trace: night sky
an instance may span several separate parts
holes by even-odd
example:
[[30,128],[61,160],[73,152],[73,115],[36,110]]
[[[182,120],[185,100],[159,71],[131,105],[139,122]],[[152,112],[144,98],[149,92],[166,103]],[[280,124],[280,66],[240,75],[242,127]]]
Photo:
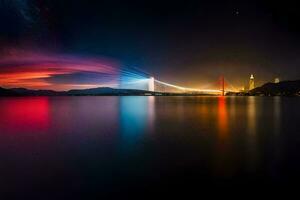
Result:
[[[97,76],[106,70],[121,66],[137,67],[160,80],[179,85],[198,88],[217,86],[220,75],[224,75],[229,82],[237,87],[241,87],[247,83],[252,72],[258,85],[278,77],[282,80],[291,80],[300,79],[300,15],[298,11],[296,1],[285,0],[280,3],[272,1],[221,1],[211,0],[207,1],[145,0],[134,1],[116,0],[100,1],[102,0],[0,0],[0,49],[1,53],[0,72],[0,86],[22,86],[32,88],[44,88],[59,89],[76,88],[81,84],[86,87],[98,86]],[[30,73],[42,71],[42,75],[34,80],[34,84],[28,83],[34,79],[31,74],[28,79],[24,78],[11,81],[11,77],[18,75],[23,77],[25,72]],[[45,58],[50,59],[52,63],[47,62],[47,68],[44,62]],[[94,68],[96,60],[100,69]]]

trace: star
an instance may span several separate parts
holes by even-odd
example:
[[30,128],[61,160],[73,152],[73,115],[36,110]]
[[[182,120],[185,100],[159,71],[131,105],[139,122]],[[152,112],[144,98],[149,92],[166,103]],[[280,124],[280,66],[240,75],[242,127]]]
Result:
[[240,13],[238,9],[234,11],[234,13],[237,17]]

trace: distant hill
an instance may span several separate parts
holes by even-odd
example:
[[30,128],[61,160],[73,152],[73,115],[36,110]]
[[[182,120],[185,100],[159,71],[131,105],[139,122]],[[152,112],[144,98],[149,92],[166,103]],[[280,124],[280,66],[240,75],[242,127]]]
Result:
[[296,95],[300,95],[300,80],[295,80],[297,81],[284,81],[277,83],[267,83],[260,87],[258,87],[250,91],[250,95],[261,95],[270,96],[268,95],[274,96],[278,96],[276,95],[283,96]]
[[95,88],[79,90],[71,90],[66,92],[66,95],[145,95],[145,93],[149,93],[149,91],[140,90],[128,89],[117,89],[106,87],[102,87],[98,88]]
[[15,96],[18,94],[13,91],[9,89],[5,89],[0,87],[0,96]]
[[96,96],[107,95],[111,95],[115,96],[122,95],[140,95],[151,94],[151,92],[142,90],[124,89],[115,89],[107,87],[93,88],[89,89],[75,90],[64,91],[60,92],[51,90],[31,90],[24,88],[19,88],[5,89],[0,87],[0,96],[85,96],[92,95]]

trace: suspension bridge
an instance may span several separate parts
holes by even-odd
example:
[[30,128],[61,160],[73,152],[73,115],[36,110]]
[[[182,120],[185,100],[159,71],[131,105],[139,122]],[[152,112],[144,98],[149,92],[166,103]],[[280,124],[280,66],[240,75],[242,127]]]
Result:
[[186,87],[159,80],[154,77],[140,71],[136,69],[126,68],[127,69],[122,69],[121,73],[119,88],[126,89],[140,89],[145,90],[151,92],[165,94],[163,93],[174,94],[201,94],[216,95],[220,95],[224,96],[229,92],[238,92],[238,90],[228,81],[222,75],[219,80],[209,85],[212,88],[196,88]]
[[[220,82],[220,89],[201,89],[186,87],[184,87],[172,84],[158,80],[157,80],[153,78],[149,80],[149,90],[150,92],[151,90],[150,89],[153,88],[152,92],[160,92],[177,93],[196,94],[205,94],[220,95],[224,96],[226,93],[231,92],[237,92],[238,90],[231,86],[231,88],[230,89],[226,89],[225,85],[225,81]],[[154,85],[154,87],[152,86],[150,85]]]

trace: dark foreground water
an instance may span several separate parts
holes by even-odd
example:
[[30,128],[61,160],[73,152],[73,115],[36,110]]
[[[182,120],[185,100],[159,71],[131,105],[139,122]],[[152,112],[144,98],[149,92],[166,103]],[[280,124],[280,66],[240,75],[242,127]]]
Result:
[[195,192],[201,194],[205,191],[229,188],[248,190],[252,192],[262,189],[289,186],[295,181],[299,182],[300,168],[300,98],[259,97],[66,97],[28,97],[24,98],[0,98],[0,195],[8,194],[20,196],[29,195],[43,199],[54,197],[70,197],[74,195],[82,195],[119,196],[124,198],[128,195],[140,193],[149,194],[159,193],[170,194]]

